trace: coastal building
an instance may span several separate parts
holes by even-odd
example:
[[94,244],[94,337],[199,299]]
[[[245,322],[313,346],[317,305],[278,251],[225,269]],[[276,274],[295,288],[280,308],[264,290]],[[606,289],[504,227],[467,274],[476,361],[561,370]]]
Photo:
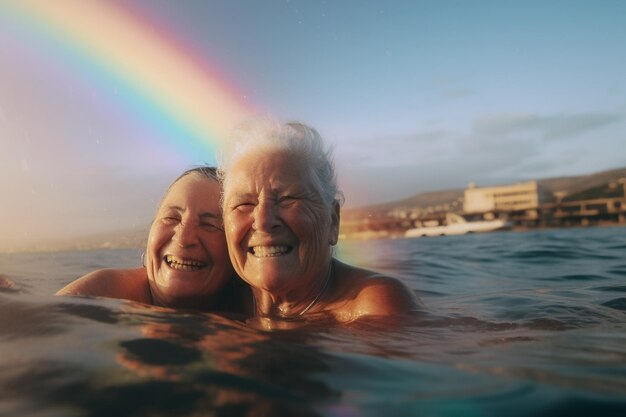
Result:
[[543,207],[545,223],[555,226],[573,226],[578,225],[585,226],[597,224],[626,224],[626,178],[619,179],[595,186],[567,195],[557,195],[556,203],[548,204]]
[[536,181],[489,187],[478,187],[473,183],[465,190],[445,191],[447,200],[437,195],[430,195],[419,204],[415,202],[386,206],[382,209],[375,207],[367,207],[343,212],[340,227],[341,237],[363,239],[405,237],[410,229],[413,236],[426,235],[431,232],[438,235],[447,234],[448,231],[431,230],[448,224],[452,214],[458,215],[473,226],[480,222],[506,221],[514,231],[536,228],[614,225],[626,225],[626,177],[620,172],[621,176],[604,179],[588,178],[578,179],[580,185],[575,186],[559,181],[542,186]]
[[535,213],[540,206],[551,199],[552,195],[539,187],[537,181],[529,181],[527,182],[519,183],[508,185],[488,187],[477,187],[474,183],[470,183],[468,187],[464,192],[463,211],[468,214],[508,212],[516,212],[525,211],[530,214]]

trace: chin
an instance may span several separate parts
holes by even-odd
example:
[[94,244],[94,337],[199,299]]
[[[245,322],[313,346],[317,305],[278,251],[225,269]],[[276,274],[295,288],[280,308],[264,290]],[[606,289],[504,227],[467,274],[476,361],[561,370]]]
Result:
[[193,279],[182,277],[170,277],[169,284],[167,290],[170,293],[174,295],[183,295],[193,296],[207,292],[207,288],[211,288],[212,286],[209,278],[191,278]]
[[280,290],[288,286],[291,280],[289,277],[280,275],[273,275],[265,274],[261,276],[258,276],[254,283],[250,284],[252,285],[256,283],[258,287],[263,289],[269,292],[280,292]]

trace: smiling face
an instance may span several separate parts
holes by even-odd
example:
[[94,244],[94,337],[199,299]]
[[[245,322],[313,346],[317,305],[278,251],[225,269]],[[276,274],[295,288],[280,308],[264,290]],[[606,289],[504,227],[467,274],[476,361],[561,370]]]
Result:
[[317,279],[323,279],[326,275],[331,255],[331,245],[337,242],[338,226],[338,217],[323,201],[312,185],[306,165],[298,158],[283,151],[256,152],[252,151],[240,158],[229,171],[224,191],[224,206],[225,228],[231,260],[238,274],[253,287],[260,288],[273,294],[282,294],[302,288],[302,292]]
[[181,178],[173,184],[162,201],[150,230],[146,254],[146,267],[153,300],[157,304],[174,307],[193,307],[204,302],[225,285],[232,273],[232,267],[229,261],[219,202],[220,190],[218,183],[197,173],[192,173]]

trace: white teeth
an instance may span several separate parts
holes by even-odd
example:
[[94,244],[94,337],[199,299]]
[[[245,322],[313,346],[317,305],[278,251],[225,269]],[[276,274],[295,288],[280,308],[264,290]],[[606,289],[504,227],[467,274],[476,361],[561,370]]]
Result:
[[167,255],[165,258],[166,263],[172,268],[177,270],[184,271],[192,271],[200,269],[207,265],[204,263],[192,260],[186,260],[175,257],[171,255]]
[[251,248],[252,252],[255,257],[269,257],[280,256],[286,254],[289,250],[288,246],[281,245],[279,246],[255,246]]

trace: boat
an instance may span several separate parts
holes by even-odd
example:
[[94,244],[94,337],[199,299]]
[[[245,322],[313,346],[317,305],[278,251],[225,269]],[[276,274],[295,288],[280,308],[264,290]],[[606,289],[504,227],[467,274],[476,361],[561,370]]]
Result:
[[469,221],[460,215],[455,213],[446,213],[446,220],[444,225],[433,225],[427,224],[423,226],[409,229],[405,233],[405,237],[411,238],[415,237],[430,236],[460,235],[470,233],[474,233],[489,232],[498,230],[509,229],[513,225],[510,221],[502,219],[485,220],[475,221]]

